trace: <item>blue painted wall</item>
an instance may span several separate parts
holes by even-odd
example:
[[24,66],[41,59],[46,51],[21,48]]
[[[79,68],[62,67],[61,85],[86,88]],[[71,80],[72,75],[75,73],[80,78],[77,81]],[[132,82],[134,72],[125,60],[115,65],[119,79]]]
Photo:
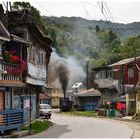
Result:
[[99,97],[95,97],[97,96],[93,97],[81,97],[79,98],[80,106],[86,110],[88,111],[97,110],[98,109]]

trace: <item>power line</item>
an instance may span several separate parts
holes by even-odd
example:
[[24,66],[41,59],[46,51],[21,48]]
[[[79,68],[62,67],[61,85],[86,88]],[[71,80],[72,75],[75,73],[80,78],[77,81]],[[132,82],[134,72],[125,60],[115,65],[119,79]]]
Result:
[[98,5],[95,5],[91,3],[87,2],[86,3],[88,4],[95,7],[98,7]]
[[[109,7],[107,3],[105,2],[104,1],[105,5],[105,9],[106,8],[108,12],[110,17],[115,24],[116,22]],[[115,26],[113,23],[112,24],[113,28],[114,26],[116,27],[114,28],[116,32],[118,35],[119,40],[121,41],[121,38],[119,36],[119,31],[117,25]]]
[[109,25],[110,29],[112,29],[111,25],[110,25],[108,20],[104,13],[103,5],[103,1],[100,6],[100,3],[99,2],[97,3],[99,7],[100,8],[102,13],[104,16],[106,20]]
[[87,14],[88,16],[89,14],[90,19],[92,19],[88,11],[82,2],[81,3],[81,4],[84,9],[87,15],[86,14],[87,20],[88,18]]

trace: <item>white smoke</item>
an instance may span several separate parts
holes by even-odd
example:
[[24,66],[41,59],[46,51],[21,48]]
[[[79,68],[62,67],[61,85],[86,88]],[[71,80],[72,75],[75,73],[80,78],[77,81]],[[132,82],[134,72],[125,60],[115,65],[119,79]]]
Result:
[[71,88],[76,82],[80,82],[84,80],[86,76],[86,75],[82,67],[74,57],[72,56],[65,58],[59,56],[55,51],[54,49],[53,51],[50,58],[48,74],[48,78],[49,84],[53,86],[53,87],[60,88],[61,88],[61,84],[60,84],[58,71],[60,64],[62,67],[62,64],[64,68],[67,69],[68,73],[69,73],[68,76],[68,88],[71,89]]

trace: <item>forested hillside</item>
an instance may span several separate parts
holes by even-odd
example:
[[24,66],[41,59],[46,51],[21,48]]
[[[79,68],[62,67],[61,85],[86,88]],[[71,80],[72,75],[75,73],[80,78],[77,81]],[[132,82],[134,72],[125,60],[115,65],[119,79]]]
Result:
[[[140,34],[140,23],[123,24],[115,23],[112,24],[105,21],[100,21],[88,20],[78,17],[63,17],[59,18],[55,17],[44,17],[45,20],[48,27],[48,31],[51,37],[53,38],[54,42],[53,47],[55,47],[58,53],[64,57],[71,55],[73,55],[83,66],[85,65],[87,60],[90,60],[90,64],[94,67],[102,66],[108,64],[112,63],[125,57],[130,57],[134,55],[130,55],[122,56],[121,52],[123,51],[123,50],[119,48],[123,48],[127,41],[130,36],[134,38]],[[108,39],[109,37],[115,35],[115,37],[109,40]],[[112,31],[112,34],[110,34],[110,31]]]

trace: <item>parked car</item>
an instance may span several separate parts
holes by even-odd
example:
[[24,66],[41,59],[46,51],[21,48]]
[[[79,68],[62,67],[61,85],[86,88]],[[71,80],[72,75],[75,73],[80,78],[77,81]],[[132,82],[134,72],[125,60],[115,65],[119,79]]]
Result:
[[40,116],[44,116],[49,119],[51,118],[52,112],[51,106],[48,104],[40,104]]

